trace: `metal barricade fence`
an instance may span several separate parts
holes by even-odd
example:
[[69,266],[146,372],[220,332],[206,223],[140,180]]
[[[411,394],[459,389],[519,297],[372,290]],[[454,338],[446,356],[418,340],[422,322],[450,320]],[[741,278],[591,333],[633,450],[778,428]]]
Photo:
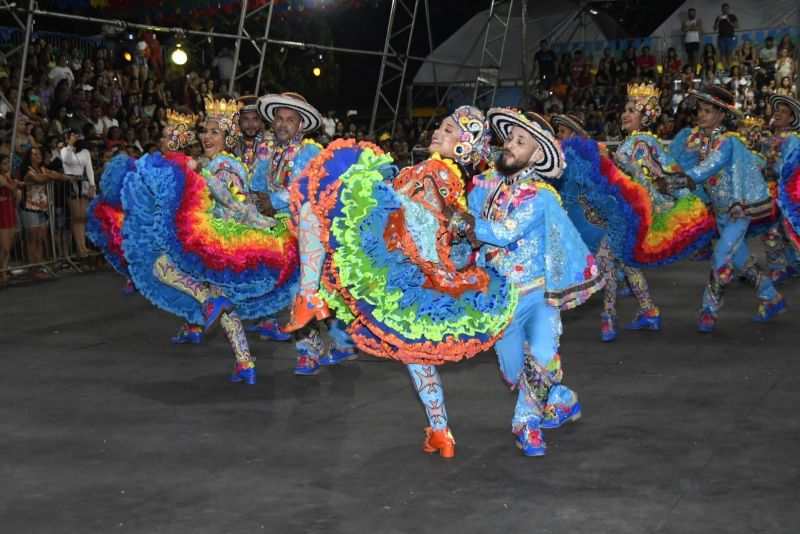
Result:
[[[23,280],[30,278],[45,279],[55,277],[57,272],[65,269],[81,272],[88,269],[99,253],[91,249],[85,235],[86,208],[90,200],[79,195],[81,182],[87,181],[85,177],[71,177],[67,179],[54,179],[42,185],[47,205],[46,211],[26,209],[26,197],[37,184],[30,180],[26,181],[21,197],[14,207],[16,221],[12,228],[0,228],[0,237],[3,246],[9,244],[10,252],[5,266],[0,263],[0,279]],[[85,243],[85,247],[78,247],[78,241],[81,237]],[[80,257],[80,251],[87,253],[84,257]]]

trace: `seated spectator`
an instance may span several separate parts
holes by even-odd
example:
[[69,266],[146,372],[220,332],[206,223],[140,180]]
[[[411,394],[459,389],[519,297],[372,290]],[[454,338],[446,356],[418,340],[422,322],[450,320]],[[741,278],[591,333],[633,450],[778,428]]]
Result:
[[677,55],[676,51],[674,47],[671,47],[668,49],[666,62],[667,72],[674,77],[678,77],[682,71],[683,63],[681,59]]
[[795,47],[791,39],[789,34],[785,34],[778,45],[778,49],[785,48],[789,50],[789,56],[793,56],[795,51]]
[[68,87],[71,87],[75,79],[73,72],[68,65],[68,58],[65,54],[61,54],[58,58],[56,66],[52,67],[49,72],[48,77],[51,81],[53,86],[58,87],[61,81],[66,80]]
[[788,76],[784,76],[781,80],[780,85],[776,91],[777,94],[797,98],[797,93],[796,86],[793,85],[791,80]]
[[584,67],[587,63],[583,56],[582,50],[575,50],[570,64],[570,73],[571,79],[573,83],[577,81],[578,77],[580,76],[584,69]]
[[773,37],[769,36],[765,39],[765,43],[759,52],[759,63],[762,68],[762,72],[760,73],[761,83],[766,82],[775,77],[775,66],[778,56],[778,50],[774,43]]
[[782,80],[787,77],[793,81],[797,71],[796,65],[796,61],[790,54],[790,50],[787,48],[781,48],[779,51],[779,55],[775,65],[775,76],[776,80],[781,81],[781,87],[782,85]]
[[750,40],[744,40],[741,47],[736,52],[736,57],[744,75],[753,75],[755,72],[755,67],[757,62],[757,58],[755,50],[751,45]]
[[651,53],[651,50],[649,46],[643,46],[641,55],[636,59],[635,64],[639,70],[643,78],[654,80],[657,78],[657,59],[655,55]]

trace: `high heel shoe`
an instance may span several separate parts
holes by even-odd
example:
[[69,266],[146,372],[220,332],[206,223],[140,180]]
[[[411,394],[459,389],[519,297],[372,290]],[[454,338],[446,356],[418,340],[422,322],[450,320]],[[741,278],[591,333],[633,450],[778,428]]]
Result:
[[425,428],[426,436],[422,444],[422,450],[429,453],[439,452],[440,456],[444,458],[450,458],[454,457],[455,451],[455,441],[451,432],[447,427],[441,430],[433,430],[430,426]]
[[256,370],[253,362],[237,362],[235,366],[234,371],[229,379],[233,383],[244,382],[245,384],[252,385],[256,383]]

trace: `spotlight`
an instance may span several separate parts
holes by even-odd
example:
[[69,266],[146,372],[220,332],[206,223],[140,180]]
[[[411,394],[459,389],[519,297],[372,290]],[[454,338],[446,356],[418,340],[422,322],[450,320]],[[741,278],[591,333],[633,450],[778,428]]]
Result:
[[171,61],[175,64],[180,66],[186,64],[188,57],[185,51],[182,49],[181,44],[177,44],[176,47],[171,54]]
[[312,69],[312,70],[313,75],[316,77],[322,76],[321,75],[322,72],[320,67],[316,66]]
[[594,9],[591,9],[589,10],[590,14],[595,15],[599,14],[598,13],[598,10]]
[[132,56],[131,52],[126,50],[126,51],[123,52],[123,59],[128,62],[131,62],[132,60]]

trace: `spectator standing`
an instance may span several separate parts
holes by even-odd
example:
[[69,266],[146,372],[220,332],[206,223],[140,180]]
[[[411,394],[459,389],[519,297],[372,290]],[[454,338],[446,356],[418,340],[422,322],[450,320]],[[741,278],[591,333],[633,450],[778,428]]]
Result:
[[4,270],[7,266],[15,238],[17,222],[16,208],[21,196],[21,182],[13,179],[10,174],[10,161],[7,155],[3,154],[0,157],[0,285],[8,284],[8,275]]
[[[222,49],[219,55],[214,58],[211,65],[212,67],[217,69],[218,77],[220,81],[224,86],[228,85],[232,76],[234,64],[233,51],[228,47]],[[237,65],[238,66],[242,65],[241,64],[240,60]]]
[[760,65],[763,69],[763,71],[760,75],[759,85],[765,84],[774,79],[775,73],[775,67],[778,56],[778,50],[774,43],[774,40],[772,36],[768,36],[765,41],[765,44],[759,52],[759,57]]
[[545,39],[540,40],[540,48],[534,56],[534,62],[538,69],[538,77],[543,86],[548,89],[554,84],[556,76],[556,66],[557,58],[555,53],[549,49],[549,42]]
[[573,83],[575,83],[580,75],[583,71],[584,65],[587,63],[584,58],[581,50],[575,50],[573,53],[573,57],[570,66],[570,76]]
[[72,232],[76,247],[78,257],[83,260],[89,256],[85,238],[85,228],[89,199],[95,196],[96,188],[90,153],[84,143],[80,143],[79,133],[73,130],[68,130],[66,136],[67,145],[61,149],[60,156],[64,172],[72,180],[68,203],[70,214]]
[[329,110],[326,116],[322,121],[323,126],[323,130],[325,134],[329,139],[333,139],[336,129],[337,121],[335,117],[335,113],[333,110]]
[[791,57],[789,48],[781,48],[778,54],[778,58],[775,64],[775,80],[782,86],[782,80],[788,77],[790,81],[794,80],[797,69],[796,68],[796,63],[795,59]]
[[682,30],[684,34],[684,46],[687,56],[687,62],[694,68],[698,62],[698,56],[700,44],[700,34],[702,31],[702,21],[696,17],[696,12],[695,8],[688,8],[687,19],[682,24]]
[[52,87],[58,87],[62,80],[66,80],[68,88],[72,86],[75,80],[75,77],[73,72],[68,65],[68,58],[65,54],[61,54],[58,58],[57,65],[50,69],[48,76],[52,83]]
[[723,3],[721,7],[722,13],[715,19],[714,26],[714,31],[718,32],[718,46],[723,64],[723,68],[728,68],[731,63],[733,53],[736,47],[736,43],[735,30],[740,26],[737,17],[731,13],[729,4]]

